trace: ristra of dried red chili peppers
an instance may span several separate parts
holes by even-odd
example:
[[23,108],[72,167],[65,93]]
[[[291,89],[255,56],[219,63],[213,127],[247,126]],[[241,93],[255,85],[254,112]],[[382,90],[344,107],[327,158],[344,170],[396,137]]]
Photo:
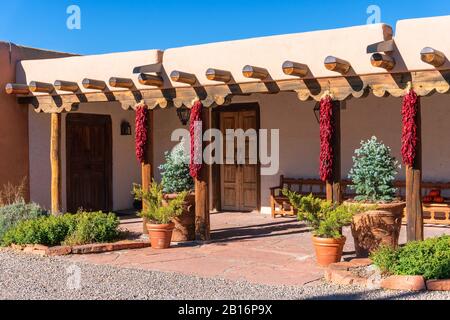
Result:
[[[191,109],[190,120],[190,129],[191,145],[190,151],[191,155],[190,159],[190,174],[192,178],[196,179],[199,177],[202,166],[202,130],[196,130],[196,128],[200,128],[202,125],[202,113],[203,105],[200,101],[196,101]],[[200,136],[197,135],[200,134]]]
[[404,96],[402,106],[403,127],[402,132],[402,150],[401,148],[403,163],[408,166],[413,166],[415,162],[417,151],[418,138],[417,125],[417,117],[419,109],[420,103],[420,98],[414,90],[410,90],[406,96]]
[[321,99],[320,104],[320,140],[321,144],[320,161],[320,178],[324,181],[328,181],[332,178],[333,172],[334,155],[333,144],[333,135],[334,131],[333,124],[333,102],[331,97],[327,95],[327,96]]
[[146,152],[145,152],[148,141],[148,118],[149,114],[147,105],[141,103],[136,110],[136,131],[135,140],[136,156],[139,162],[143,163],[146,159]]

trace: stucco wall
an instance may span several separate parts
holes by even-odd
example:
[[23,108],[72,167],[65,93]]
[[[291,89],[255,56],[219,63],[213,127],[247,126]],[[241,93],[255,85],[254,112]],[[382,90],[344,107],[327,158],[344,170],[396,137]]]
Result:
[[[133,133],[135,128],[134,119],[134,113],[130,111],[125,111],[116,103],[99,103],[97,104],[81,104],[78,113],[86,113],[110,115],[112,119],[113,147],[113,210],[124,210],[132,207],[133,199],[130,193],[132,184],[141,182],[140,167],[135,157],[134,136],[120,136],[120,125],[123,120],[128,121],[132,126]],[[30,157],[31,199],[47,208],[50,208],[50,164],[49,160],[50,146],[50,116],[46,114],[40,114],[30,111]],[[164,110],[159,109],[154,111],[155,133],[155,177],[159,182],[161,178],[159,167],[164,161],[164,152],[172,149],[176,143],[170,141],[172,131],[181,126],[174,109]],[[66,145],[65,141],[66,133],[66,114],[62,115],[62,171],[63,177],[62,181],[63,203],[64,211],[67,206],[66,187]]]
[[[319,128],[313,112],[314,102],[300,102],[295,94],[285,93],[274,95],[258,95],[242,98],[235,98],[233,102],[258,102],[261,110],[261,129],[280,129],[280,168],[277,175],[261,177],[261,201],[263,213],[269,213],[269,188],[278,185],[280,175],[301,178],[318,178],[319,138]],[[373,134],[392,148],[393,155],[400,160],[401,110],[401,100],[397,98],[378,98],[371,96],[365,99],[353,99],[347,102],[342,113],[342,177],[346,179],[352,164],[352,155],[362,139],[369,139]],[[450,116],[450,97],[445,95],[436,95],[422,99],[423,111],[423,127],[424,181],[450,181],[450,145],[444,142],[450,132],[447,120]],[[79,112],[111,114],[113,122],[113,200],[114,210],[131,208],[132,200],[129,192],[132,182],[140,182],[140,169],[135,159],[133,137],[120,137],[120,122],[125,119],[132,123],[134,131],[134,113],[122,110],[118,105],[110,104],[81,105]],[[50,203],[49,130],[49,115],[30,113],[30,127],[31,195],[32,199],[48,207]],[[181,127],[174,109],[157,109],[154,113],[155,133],[155,177],[159,182],[161,178],[159,167],[164,161],[164,152],[172,149],[176,144],[170,140],[172,131]],[[65,156],[63,156],[63,199],[65,204]],[[65,155],[65,116],[63,116],[63,131],[62,148]],[[404,179],[403,168],[399,174],[398,179]]]
[[[24,178],[28,178],[29,169],[28,156],[28,107],[17,104],[15,96],[8,96],[3,89],[7,83],[16,81],[16,65],[18,60],[25,59],[52,58],[63,56],[68,54],[40,50],[18,46],[9,43],[0,42],[0,108],[1,112],[0,121],[0,187],[8,183],[17,186],[22,182]],[[29,198],[29,188],[28,181],[25,182],[25,198]]]
[[[113,160],[113,210],[120,210],[132,208],[133,199],[130,192],[133,183],[140,183],[140,166],[135,157],[134,140],[134,136],[120,136],[120,125],[123,120],[128,121],[132,126],[134,133],[134,113],[125,111],[117,103],[100,103],[96,104],[81,104],[77,112],[82,113],[102,114],[110,115],[112,120]],[[50,116],[47,114],[40,114],[30,111],[30,120],[29,124],[30,138],[30,170],[31,200],[36,202],[50,209],[50,163],[49,159],[50,149]],[[66,114],[62,115],[62,138],[61,142],[62,150],[62,175],[63,209],[67,209],[66,184]]]
[[[261,128],[280,128],[280,170],[276,176],[261,176],[261,196],[263,213],[269,213],[269,188],[278,185],[280,175],[297,178],[318,178],[319,164],[318,160],[320,151],[319,128],[313,112],[314,102],[299,102],[294,94],[284,93],[275,95],[263,95],[233,100],[238,101],[259,102],[261,110]],[[401,99],[395,98],[378,98],[371,96],[365,99],[354,99],[347,101],[341,116],[342,136],[342,178],[346,178],[351,167],[354,150],[358,148],[361,140],[368,139],[374,135],[392,148],[393,155],[400,161],[401,139]],[[450,97],[446,95],[433,95],[435,96],[422,98],[423,138],[423,179],[427,181],[444,182],[450,181],[450,144],[446,143],[445,139],[450,133],[450,128],[447,120],[450,116]],[[405,179],[403,167],[399,172],[398,179]]]

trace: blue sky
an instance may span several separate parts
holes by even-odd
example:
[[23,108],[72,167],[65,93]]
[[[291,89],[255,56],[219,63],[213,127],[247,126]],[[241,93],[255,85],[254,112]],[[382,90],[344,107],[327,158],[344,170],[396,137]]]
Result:
[[[189,0],[132,0],[124,1],[102,0],[12,0],[2,1],[0,15],[0,40],[29,46],[83,54],[88,54],[146,49],[161,49],[196,44],[277,34],[301,32],[365,24],[368,18],[367,9],[370,4],[380,6],[382,21],[395,27],[395,22],[400,19],[445,15],[450,15],[450,1],[446,0],[431,2],[420,0],[341,0],[337,1],[319,0],[271,0],[229,0],[223,1]],[[81,30],[70,30],[65,26],[69,15],[65,12],[70,5],[78,5],[81,10]]]

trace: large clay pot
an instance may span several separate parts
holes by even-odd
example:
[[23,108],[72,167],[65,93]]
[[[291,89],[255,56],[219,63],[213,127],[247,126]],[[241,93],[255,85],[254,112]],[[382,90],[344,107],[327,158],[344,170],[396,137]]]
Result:
[[[367,257],[382,245],[387,245],[396,248],[398,245],[401,228],[403,213],[406,204],[403,202],[394,202],[396,203],[378,204],[376,206],[376,210],[371,210],[354,216],[352,224],[352,234],[354,238],[356,254],[359,257]],[[369,207],[374,205],[366,205]]]
[[[173,220],[175,227],[172,238],[172,242],[178,242],[195,241],[195,194],[192,193],[187,196],[184,207],[183,214]],[[164,196],[167,201],[176,198],[177,194],[168,194]]]
[[313,237],[313,243],[315,248],[317,261],[318,264],[323,267],[328,267],[330,264],[340,262],[342,258],[343,250],[346,241],[346,237],[343,236],[342,238],[338,239]]
[[152,249],[166,249],[170,247],[172,239],[172,236],[175,225],[174,223],[164,224],[154,224],[148,223],[147,226]]

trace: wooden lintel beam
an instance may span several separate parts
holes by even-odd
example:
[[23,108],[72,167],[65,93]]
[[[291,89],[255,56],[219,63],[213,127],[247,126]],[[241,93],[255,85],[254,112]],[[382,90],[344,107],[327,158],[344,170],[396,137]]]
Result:
[[291,61],[285,61],[282,66],[283,72],[287,75],[300,77],[304,77],[308,74],[309,70],[309,69],[307,65]]
[[441,52],[430,47],[427,47],[421,50],[421,60],[424,62],[434,66],[435,67],[441,67],[445,63],[447,59],[444,53]]
[[194,74],[178,71],[172,71],[170,75],[171,80],[175,82],[183,83],[191,85],[194,85],[198,83],[197,78]]
[[49,94],[54,92],[55,90],[55,86],[54,88],[53,84],[41,82],[33,81],[31,81],[29,85],[29,88],[31,92],[38,93],[47,93]]
[[208,80],[215,81],[217,81],[227,83],[231,81],[232,80],[232,76],[231,72],[217,69],[209,68],[206,72],[206,76]]
[[105,82],[101,80],[87,79],[88,78],[84,79],[83,78],[82,84],[85,89],[89,89],[103,91],[107,88],[107,86]]
[[[370,88],[374,95],[381,97],[390,94],[396,97],[404,95],[408,82],[412,82],[419,95],[424,96],[434,92],[445,93],[450,91],[450,70],[428,70],[408,73],[378,73],[353,77],[333,76],[324,78],[312,79],[297,78],[281,80],[275,82],[280,92],[296,92],[302,100],[311,99],[320,100],[320,98],[327,90],[331,90],[335,100],[342,101],[352,96],[357,98],[363,96]],[[217,85],[205,86],[196,88],[190,87],[162,88],[148,88],[135,91],[129,90],[122,90],[107,92],[88,92],[72,94],[61,94],[56,97],[49,95],[25,96],[18,96],[18,104],[30,104],[43,112],[49,112],[58,108],[86,102],[94,102],[125,101],[133,105],[143,99],[150,104],[160,102],[165,103],[173,101],[178,103],[182,101],[187,103],[195,98],[206,99],[211,102],[217,97],[224,97],[246,95],[256,93],[269,93],[270,89],[264,81],[253,81],[230,85],[218,83]]]
[[112,77],[109,79],[109,83],[111,87],[118,88],[122,88],[131,89],[135,87],[135,85],[132,79],[126,78]]
[[269,73],[267,69],[259,67],[249,65],[245,65],[242,72],[245,78],[252,78],[261,80],[265,80],[269,77]]
[[54,87],[59,91],[63,91],[70,92],[74,93],[79,91],[79,85],[75,82],[64,81],[60,80],[56,80],[54,83]]
[[139,83],[143,85],[149,86],[160,87],[158,88],[163,87],[164,83],[164,81],[162,77],[156,75],[152,75],[143,73],[141,73],[138,78]]
[[27,95],[31,92],[28,86],[29,85],[23,84],[8,83],[5,87],[5,92],[10,95],[14,94],[17,95]]
[[371,62],[372,66],[380,68],[382,68],[389,71],[393,69],[395,67],[396,63],[394,58],[388,55],[379,53],[374,53],[371,58]]
[[350,71],[351,65],[350,63],[342,59],[332,56],[328,56],[325,60],[324,64],[326,68],[327,69],[331,71],[337,72],[343,75],[347,74]]

